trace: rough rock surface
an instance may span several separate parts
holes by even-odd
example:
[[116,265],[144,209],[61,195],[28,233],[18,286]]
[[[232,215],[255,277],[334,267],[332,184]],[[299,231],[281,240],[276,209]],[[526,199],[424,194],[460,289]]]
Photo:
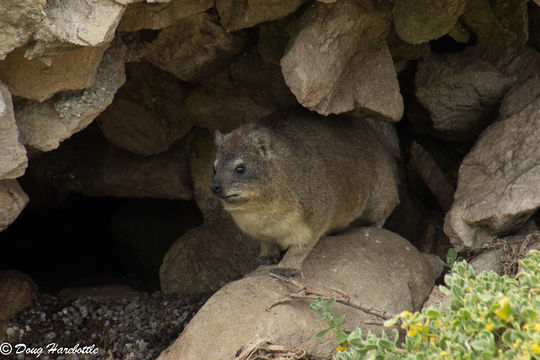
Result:
[[123,16],[117,30],[120,31],[137,31],[143,29],[150,29],[157,30],[171,25],[180,18],[202,12],[214,6],[214,0],[171,0],[170,2],[160,3],[147,3],[141,2],[130,5]]
[[257,24],[274,20],[284,17],[295,11],[295,10],[307,0],[248,0],[244,1],[226,0],[216,0],[216,8],[219,14],[223,27],[230,32],[244,28],[251,27]]
[[499,110],[499,118],[505,119],[521,111],[525,107],[540,97],[540,74],[532,76],[523,82],[521,82],[514,86],[507,94],[501,103]]
[[47,0],[5,0],[0,3],[0,14],[2,14],[0,21],[0,60],[4,59],[7,54],[14,49],[26,43],[35,31],[43,16],[41,12],[45,6]]
[[395,29],[400,38],[411,44],[420,44],[440,37],[446,34],[453,27],[465,8],[466,0],[453,0],[441,2],[435,2],[428,0],[396,0],[393,9]]
[[416,84],[416,97],[427,111],[433,123],[433,128],[451,139],[468,140],[474,139],[488,123],[496,117],[498,107],[501,100],[515,81],[510,75],[503,74],[494,66],[478,58],[472,54],[456,53],[452,54],[432,54],[419,62],[415,80]]
[[302,16],[298,26],[299,30],[291,40],[286,54],[281,60],[282,71],[286,82],[297,99],[303,106],[325,115],[333,113],[337,114],[353,110],[360,111],[385,120],[398,121],[403,114],[403,105],[391,56],[384,40],[390,31],[391,22],[389,9],[379,3],[367,1],[361,3],[351,0],[342,0],[334,4],[314,3]]
[[117,90],[125,81],[125,73],[123,59],[126,47],[118,45],[107,50],[98,69],[96,77],[91,86],[79,93],[71,94],[67,92],[42,103],[31,101],[21,101],[15,104],[16,119],[20,134],[20,139],[23,144],[42,151],[47,151],[57,148],[61,142],[90,124],[112,101]]
[[11,318],[22,310],[31,305],[38,298],[39,294],[37,286],[30,277],[16,270],[5,270],[0,272],[0,341],[4,341],[5,331],[8,322]]
[[229,131],[243,124],[255,121],[266,116],[275,111],[274,107],[257,103],[248,92],[230,79],[229,74],[225,72],[198,86],[192,90],[183,102],[181,106],[181,116],[185,118],[196,126],[206,128],[213,130]]
[[[309,311],[307,301],[295,300],[268,308],[298,289],[291,289],[282,282],[269,276],[268,267],[261,267],[242,279],[230,283],[213,295],[201,309],[174,344],[162,353],[158,359],[163,360],[182,358],[186,360],[208,358],[219,360],[229,359],[245,345],[264,340],[291,348],[303,347],[312,356],[329,359],[335,351],[335,340],[329,336],[324,339],[315,339],[314,334],[323,328],[324,324],[315,322],[316,315]],[[322,238],[304,263],[303,274],[296,279],[304,284],[321,289],[338,289],[367,305],[393,314],[405,310],[419,309],[430,292],[435,280],[435,273],[430,257],[420,253],[403,238],[386,230],[373,228],[357,228],[341,235]],[[362,320],[374,320],[373,316],[336,304],[336,314],[346,313],[345,327],[351,329],[361,325]],[[380,333],[373,325],[369,327]]]
[[117,147],[142,155],[153,155],[168,150],[172,144],[186,135],[193,125],[191,121],[180,114],[180,105],[188,90],[185,85],[168,73],[160,70],[148,63],[144,62],[126,64],[127,83],[119,89],[112,104],[97,118],[97,123],[106,138]]
[[45,17],[33,37],[34,41],[24,55],[29,58],[44,57],[55,55],[68,49],[80,46],[98,46],[111,42],[119,22],[125,10],[124,6],[112,0],[95,0],[90,2],[75,0],[48,0],[44,9]]
[[107,142],[96,127],[91,127],[84,132],[68,140],[57,151],[46,153],[35,159],[29,171],[37,178],[58,188],[82,193],[91,196],[108,196],[142,198],[146,197],[166,199],[179,199],[190,200],[192,195],[185,144],[181,142],[173,146],[170,150],[155,156],[141,156],[114,147]]
[[9,88],[12,94],[36,101],[43,102],[59,92],[69,90],[79,90],[89,87],[94,82],[98,68],[108,44],[96,47],[83,47],[62,53],[54,57],[50,66],[38,60],[28,60],[24,58],[25,48],[20,48],[9,54],[5,60],[0,62],[0,77]]
[[528,30],[526,6],[527,0],[512,1],[510,0],[502,0],[494,2],[487,0],[476,0],[467,2],[462,18],[467,27],[476,34],[479,43],[489,44],[497,47],[512,46],[519,46],[524,44],[528,37]]
[[469,262],[471,266],[475,269],[476,273],[484,271],[492,271],[500,275],[504,274],[503,273],[503,266],[501,262],[498,257],[497,250],[494,249],[480,254],[474,258]]
[[231,219],[223,219],[204,224],[191,230],[179,238],[166,253],[160,269],[160,279],[162,292],[167,295],[174,294],[195,299],[210,294],[229,282],[237,279],[256,268],[259,263],[257,257],[259,250],[258,243],[249,238],[239,230]]
[[26,151],[24,147],[18,140],[19,134],[15,121],[11,96],[6,86],[0,82],[0,179],[13,179],[23,175],[27,165]]
[[169,72],[184,81],[196,83],[217,73],[225,67],[243,48],[246,39],[243,33],[228,34],[217,22],[216,18],[210,14],[202,13],[181,19],[172,25],[162,30],[154,41],[146,45],[147,51],[146,59],[161,69]]
[[16,180],[0,180],[0,231],[4,230],[13,222],[28,203],[29,199],[28,197]]
[[[540,148],[537,143],[540,138],[540,96],[536,100],[512,116],[494,123],[483,132],[471,151],[463,160],[460,169],[457,190],[454,196],[455,200],[445,219],[444,230],[454,246],[460,249],[467,248],[477,249],[485,242],[493,240],[496,235],[508,233],[524,223],[540,206]],[[512,98],[506,98],[505,102],[511,102]],[[513,95],[520,94],[517,90]]]

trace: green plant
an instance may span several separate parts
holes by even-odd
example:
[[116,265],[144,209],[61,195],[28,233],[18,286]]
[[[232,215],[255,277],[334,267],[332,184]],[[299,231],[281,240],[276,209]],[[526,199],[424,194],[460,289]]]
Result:
[[458,259],[457,256],[457,252],[455,248],[450,248],[447,253],[446,260],[443,260],[439,257],[437,257],[438,261],[445,267],[451,269],[453,265],[456,261]]
[[[492,272],[483,272],[477,275],[472,267],[462,260],[453,264],[451,273],[445,277],[446,286],[440,287],[444,293],[452,296],[452,302],[445,311],[432,307],[413,314],[405,310],[384,324],[389,327],[399,323],[406,332],[405,341],[399,345],[397,331],[393,329],[393,340],[389,339],[385,333],[380,338],[369,332],[365,338],[359,328],[353,331],[346,338],[340,337],[338,342],[346,345],[339,347],[334,360],[386,359],[469,359],[473,360],[502,359],[540,359],[540,251],[531,251],[519,264],[521,270],[515,278],[500,276]],[[324,319],[334,319],[331,314],[332,309],[327,302],[325,306],[314,307],[314,310],[324,308],[325,314]],[[342,328],[339,333],[346,333]]]

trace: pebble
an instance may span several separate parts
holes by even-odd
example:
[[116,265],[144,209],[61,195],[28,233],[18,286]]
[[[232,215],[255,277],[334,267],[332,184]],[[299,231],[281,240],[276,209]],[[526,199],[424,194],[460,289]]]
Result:
[[[21,312],[7,325],[7,341],[13,344],[25,344],[27,348],[44,348],[43,353],[38,359],[55,359],[59,360],[76,359],[116,359],[153,360],[177,338],[192,317],[204,303],[205,299],[191,304],[185,299],[164,296],[157,292],[151,295],[145,294],[131,300],[103,300],[84,298],[66,300],[48,295],[42,295],[37,303]],[[80,348],[94,345],[100,352],[96,355],[60,355],[47,353],[47,344],[56,343],[58,348],[72,348],[76,346]],[[20,354],[15,358],[30,359],[34,357]]]

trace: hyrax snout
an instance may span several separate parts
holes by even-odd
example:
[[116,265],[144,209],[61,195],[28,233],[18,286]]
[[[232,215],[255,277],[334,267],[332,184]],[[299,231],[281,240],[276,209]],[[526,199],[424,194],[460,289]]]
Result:
[[260,256],[264,263],[278,263],[281,250],[287,250],[281,261],[271,272],[290,277],[300,272],[303,261],[322,235],[344,228],[356,219],[366,224],[381,224],[399,202],[394,159],[384,148],[367,122],[334,116],[327,118],[306,112],[289,111],[275,114],[258,122],[242,126],[226,135],[216,132],[217,150],[211,189],[242,231],[259,241],[261,246]]

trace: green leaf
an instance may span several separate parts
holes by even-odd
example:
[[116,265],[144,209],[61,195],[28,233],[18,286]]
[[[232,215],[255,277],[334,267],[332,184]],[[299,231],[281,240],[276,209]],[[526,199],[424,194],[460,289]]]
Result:
[[457,257],[457,252],[455,248],[450,248],[447,254],[447,263],[450,267],[456,261]]
[[391,327],[395,325],[399,319],[398,315],[397,317],[396,315],[394,318],[387,320],[382,324],[386,327]]
[[330,332],[331,328],[327,328],[327,329],[320,331],[314,336],[317,338],[323,338],[328,332],[329,330]]
[[339,345],[340,344],[346,341],[348,337],[346,334],[340,333],[336,335],[336,341]]
[[336,303],[336,299],[333,297],[329,299],[326,304],[326,308],[329,310],[331,310],[335,304]]
[[441,317],[441,313],[436,309],[434,308],[429,308],[426,313],[428,317],[432,319],[436,319]]
[[334,319],[334,323],[337,325],[339,325],[343,322],[346,315],[347,314],[341,314],[343,315],[336,316]]

